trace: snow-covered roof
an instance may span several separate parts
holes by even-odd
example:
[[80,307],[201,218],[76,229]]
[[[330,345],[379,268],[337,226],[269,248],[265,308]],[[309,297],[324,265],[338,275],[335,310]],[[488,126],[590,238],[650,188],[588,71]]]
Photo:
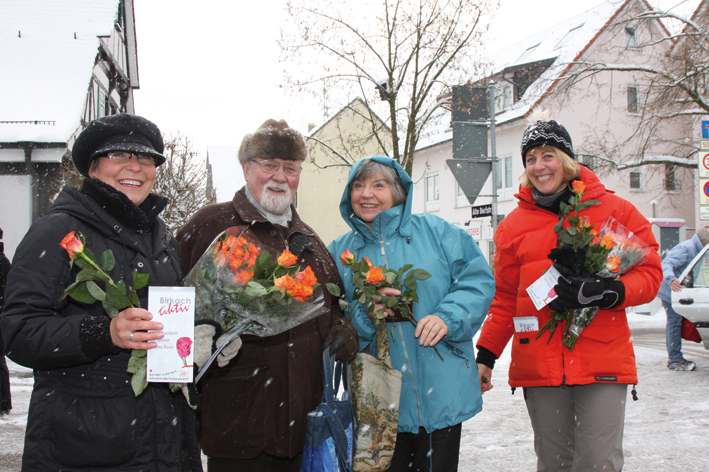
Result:
[[522,99],[507,110],[497,115],[497,122],[501,124],[523,116],[552,86],[554,80],[563,74],[567,64],[574,61],[590,44],[613,17],[626,4],[611,3],[606,1],[583,13],[563,21],[491,56],[489,61],[493,64],[491,70],[495,75],[507,68],[550,59],[555,59],[553,63],[526,91]]
[[[620,9],[625,7],[626,3],[619,4],[606,1],[580,14],[565,20],[489,56],[483,63],[488,64],[484,76],[499,75],[506,69],[547,60],[554,60],[553,64],[532,84],[528,87],[523,97],[509,108],[495,115],[497,125],[523,117],[553,85],[555,80],[564,72],[568,63],[573,61],[586,49]],[[418,142],[417,149],[422,149],[452,139],[452,130],[449,125],[443,125],[431,131]]]
[[119,0],[0,0],[0,119],[0,142],[67,142],[79,127],[99,45],[99,36],[110,37],[118,11]]
[[238,147],[216,146],[209,146],[207,150],[207,157],[212,169],[212,185],[215,190],[217,202],[220,203],[233,200],[234,195],[245,183],[243,171],[238,158]]

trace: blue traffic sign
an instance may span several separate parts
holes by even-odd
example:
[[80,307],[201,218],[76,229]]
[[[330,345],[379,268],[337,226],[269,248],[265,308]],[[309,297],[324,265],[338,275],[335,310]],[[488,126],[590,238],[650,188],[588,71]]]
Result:
[[701,121],[702,131],[702,139],[709,139],[709,121],[703,121],[705,120]]

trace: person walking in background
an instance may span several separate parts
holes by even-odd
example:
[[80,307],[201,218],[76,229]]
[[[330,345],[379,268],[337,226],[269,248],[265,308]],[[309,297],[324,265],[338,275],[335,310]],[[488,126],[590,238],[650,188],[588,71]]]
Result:
[[[12,409],[10,385],[9,371],[7,365],[4,353],[1,327],[0,330],[0,416],[7,414]],[[4,252],[4,243],[2,242],[3,232],[0,227],[0,312],[4,302],[4,291],[6,283],[7,275],[10,269],[10,263]]]
[[[98,256],[110,249],[115,257],[110,278],[133,286],[133,271],[149,275],[149,286],[180,286],[182,277],[178,243],[159,215],[169,201],[151,192],[159,165],[165,163],[163,138],[157,126],[147,119],[127,113],[97,118],[82,131],[73,145],[72,158],[77,169],[84,177],[81,190],[65,185],[47,214],[34,222],[16,250],[7,284],[1,322],[7,355],[16,363],[34,370],[34,384],[30,401],[22,462],[22,472],[71,470],[76,471],[109,471],[202,472],[196,434],[195,416],[181,392],[172,392],[167,383],[151,383],[136,397],[131,385],[131,374],[127,371],[132,350],[151,350],[163,336],[163,326],[144,308],[126,308],[111,318],[100,303],[84,303],[62,295],[80,271],[79,263],[70,265],[72,254],[59,245],[82,233],[86,247]],[[148,287],[136,291],[140,307],[148,306]]]
[[[264,337],[248,336],[233,341],[225,348],[230,354],[210,367],[199,383],[201,390],[201,446],[208,459],[208,472],[300,471],[306,434],[306,416],[321,403],[323,392],[323,349],[330,345],[338,360],[349,361],[357,355],[357,331],[343,316],[337,299],[325,291],[325,313],[277,335]],[[184,272],[188,273],[220,233],[231,227],[249,228],[262,245],[280,252],[287,248],[297,257],[300,267],[310,266],[321,285],[328,283],[341,284],[335,263],[323,242],[311,228],[301,220],[293,204],[307,150],[303,137],[283,120],[271,120],[243,138],[238,155],[246,182],[230,202],[209,205],[197,212],[177,234],[181,249]],[[209,327],[218,344],[222,343],[211,325],[198,324],[195,328],[195,360],[204,336],[198,333]],[[235,342],[239,349],[230,348]],[[208,346],[214,345],[210,336]]]
[[672,307],[672,291],[678,292],[683,289],[677,279],[695,257],[709,242],[709,229],[704,228],[698,231],[691,239],[674,246],[662,261],[663,278],[658,295],[665,310],[667,320],[666,329],[666,340],[668,355],[667,367],[672,370],[681,371],[693,371],[697,367],[695,362],[684,359],[681,349],[682,345],[681,329],[682,325],[682,316],[675,312]]
[[[417,282],[418,301],[413,304],[413,316],[418,321],[416,325],[398,320],[395,335],[390,324],[388,330],[392,367],[403,372],[396,442],[389,472],[415,471],[454,472],[458,467],[462,423],[482,411],[482,397],[474,361],[473,339],[484,319],[494,295],[494,280],[489,267],[473,238],[460,228],[434,215],[411,213],[414,183],[400,165],[389,157],[376,156],[361,160],[352,167],[340,204],[341,215],[353,230],[333,240],[328,248],[335,257],[346,288],[346,298],[352,307],[354,288],[352,272],[339,256],[348,249],[359,259],[367,257],[373,266],[385,265],[394,271],[408,264],[429,272],[432,277]],[[360,350],[377,355],[374,317],[361,302],[350,316],[360,335]],[[397,297],[402,292],[391,287],[378,290],[384,295]],[[391,309],[386,309],[387,319],[397,321]],[[375,304],[375,312],[384,308],[380,301]],[[437,347],[442,359],[432,350]]]
[[[524,132],[520,150],[526,170],[522,173],[518,205],[498,226],[494,235],[496,294],[477,343],[479,368],[483,392],[489,390],[493,383],[483,381],[482,376],[491,379],[495,361],[512,338],[509,384],[513,389],[522,387],[533,429],[538,471],[621,471],[624,462],[622,446],[627,386],[638,381],[631,335],[624,308],[650,302],[656,296],[661,280],[660,259],[650,223],[632,204],[607,190],[592,171],[576,162],[570,135],[563,126],[543,115],[532,116],[534,121]],[[558,236],[554,229],[563,216],[560,205],[568,204],[574,194],[570,188],[571,181],[579,181],[585,185],[581,201],[595,200],[600,203],[579,212],[597,229],[611,216],[647,244],[651,250],[646,261],[634,267],[617,279],[599,277],[583,278],[573,276],[559,277],[555,289],[559,297],[538,311],[526,289],[552,266],[553,249],[558,248]],[[572,350],[561,343],[567,323],[561,322],[551,334],[536,335],[540,328],[550,320],[550,309],[555,311],[596,306],[599,310],[589,325],[584,328]],[[575,253],[568,261],[554,260],[562,273],[572,273],[578,259]]]

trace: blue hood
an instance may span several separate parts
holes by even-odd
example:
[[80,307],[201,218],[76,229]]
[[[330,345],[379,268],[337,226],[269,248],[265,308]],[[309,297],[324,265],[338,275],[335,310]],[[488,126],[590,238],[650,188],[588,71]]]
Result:
[[361,232],[366,225],[354,212],[352,206],[349,193],[350,185],[362,165],[368,160],[372,160],[392,168],[396,171],[402,183],[407,194],[405,203],[380,213],[374,218],[373,225],[379,226],[379,220],[384,219],[395,218],[397,214],[401,214],[400,221],[397,226],[400,233],[406,236],[410,236],[411,230],[410,226],[413,188],[413,182],[409,176],[399,164],[394,159],[384,156],[373,156],[361,160],[351,167],[349,174],[348,181],[343,193],[340,205],[340,213],[346,223],[356,232]]

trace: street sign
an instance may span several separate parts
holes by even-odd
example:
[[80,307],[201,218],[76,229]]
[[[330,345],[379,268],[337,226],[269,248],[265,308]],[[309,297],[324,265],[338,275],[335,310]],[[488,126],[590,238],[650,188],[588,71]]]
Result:
[[700,206],[700,212],[699,217],[700,215],[700,220],[704,221],[708,221],[709,219],[709,206]]
[[492,170],[492,162],[484,160],[458,159],[447,159],[446,163],[466,196],[471,205],[474,203]]
[[476,218],[490,216],[492,215],[492,204],[485,204],[487,205],[475,206],[471,207],[471,217]]
[[699,177],[709,177],[709,153],[699,153],[700,158],[699,160],[698,167]]
[[709,139],[709,121],[703,120],[701,122],[702,129],[701,130],[702,135],[702,139]]
[[700,202],[699,200],[700,205],[709,205],[709,179],[700,179]]
[[709,150],[709,140],[701,140],[700,143],[700,149],[703,150]]

